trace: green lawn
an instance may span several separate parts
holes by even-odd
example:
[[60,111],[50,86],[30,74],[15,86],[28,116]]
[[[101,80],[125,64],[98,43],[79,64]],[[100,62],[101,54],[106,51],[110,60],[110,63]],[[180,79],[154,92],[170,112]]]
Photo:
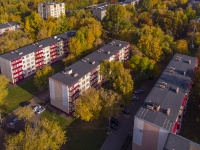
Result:
[[5,106],[3,112],[3,116],[4,116],[10,113],[14,110],[18,108],[19,107],[21,102],[23,102],[31,100],[38,92],[37,88],[34,86],[33,82],[33,78],[24,81],[18,85],[8,85],[8,97],[7,95]]
[[51,112],[47,110],[48,111],[43,112],[42,115],[43,118],[47,118],[49,120],[55,121],[59,123],[59,125],[63,128],[61,129],[66,129],[66,126],[69,126],[75,119],[74,118],[70,119],[67,119],[58,115],[55,113]]
[[105,126],[106,120],[104,119],[95,120],[90,122],[81,121],[81,120],[73,118],[68,118],[60,116],[55,113],[51,112],[47,110],[42,115],[43,118],[48,118],[46,119],[57,121],[61,127],[65,130],[67,130],[67,143],[64,145],[63,145],[61,149],[66,150],[77,150],[81,149],[88,150],[95,150],[99,149],[105,140],[106,136],[106,130]]

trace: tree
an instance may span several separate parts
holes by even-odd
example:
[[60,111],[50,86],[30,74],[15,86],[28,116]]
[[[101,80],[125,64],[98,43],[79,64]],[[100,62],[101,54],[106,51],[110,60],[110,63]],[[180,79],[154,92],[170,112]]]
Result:
[[110,62],[108,61],[104,61],[100,66],[100,74],[107,79],[111,81],[112,86],[114,89],[114,91],[121,95],[125,103],[127,101],[125,100],[130,100],[131,94],[133,90],[133,82],[132,78],[130,74],[130,70],[125,69],[122,63],[118,61],[114,61]]
[[85,121],[90,121],[94,119],[96,119],[100,116],[101,108],[102,110],[101,102],[99,98],[99,93],[94,88],[90,88],[79,97],[75,102],[75,116]]
[[48,78],[53,75],[55,74],[55,73],[54,69],[50,66],[46,66],[42,69],[37,70],[37,71],[34,77],[34,83],[38,88],[42,90],[43,88],[47,88],[48,86]]
[[21,108],[16,112],[16,116],[17,115],[19,119],[23,119],[30,122],[32,117],[33,117],[34,113],[33,109],[32,111],[30,107],[26,106],[26,107]]
[[46,120],[48,119],[43,119],[39,121],[37,126],[34,128],[31,127],[31,125],[26,125],[24,133],[23,131],[20,131],[20,133],[15,135],[10,135],[6,137],[6,143],[5,141],[6,150],[20,150],[18,149],[25,150],[44,150],[49,149],[56,150],[60,149],[61,145],[65,143],[66,141],[66,136],[65,138],[66,131],[63,131],[61,127],[59,126],[57,122]]
[[174,52],[179,53],[185,54],[189,54],[187,41],[185,40],[177,40],[174,45]]
[[102,108],[101,113],[103,117],[107,117],[116,116],[118,113],[120,109],[119,107],[121,98],[120,95],[119,95],[115,92],[112,90],[108,90],[101,88],[99,92],[100,96],[101,104]]
[[4,100],[8,94],[8,92],[7,85],[9,81],[5,76],[1,75],[0,76],[0,92],[1,90],[0,95],[0,124],[2,120],[1,119],[1,106],[3,105],[4,101]]

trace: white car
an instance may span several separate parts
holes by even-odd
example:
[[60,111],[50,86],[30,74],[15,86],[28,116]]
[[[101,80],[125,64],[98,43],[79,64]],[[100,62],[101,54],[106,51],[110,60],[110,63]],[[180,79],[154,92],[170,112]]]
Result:
[[45,108],[41,107],[37,109],[35,113],[38,114],[43,113],[41,112],[45,111]]
[[36,112],[38,108],[42,108],[40,107],[42,106],[38,105],[33,108],[35,112]]

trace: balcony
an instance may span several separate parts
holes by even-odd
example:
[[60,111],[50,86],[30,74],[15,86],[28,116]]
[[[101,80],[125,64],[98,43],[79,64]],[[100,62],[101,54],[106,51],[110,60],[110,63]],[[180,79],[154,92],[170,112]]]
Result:
[[43,54],[43,51],[41,49],[40,51],[36,51],[35,53],[35,57],[36,56]]
[[96,80],[94,81],[89,85],[93,86],[98,83],[98,80]]
[[99,74],[95,75],[90,78],[90,82],[94,81],[96,78],[98,81],[98,75]]
[[41,59],[45,57],[43,56],[37,56],[39,57],[35,57],[35,60]]
[[22,64],[16,67],[13,67],[12,70],[16,70],[17,69],[22,68]]
[[36,65],[42,62],[44,62],[44,60],[42,59],[40,60],[39,60],[35,62],[36,64]]
[[19,60],[11,61],[11,65],[13,66],[18,64],[23,62],[22,61],[21,59],[17,59]]
[[21,69],[15,72],[13,72],[13,76],[14,75],[18,74],[23,71],[22,68]]
[[69,91],[70,93],[79,87],[79,85],[76,86],[69,90],[71,91]]
[[176,134],[178,125],[179,124],[178,121],[176,121],[173,128],[172,133]]
[[74,99],[74,97],[75,95],[80,93],[80,90],[79,89],[72,94],[70,92],[69,97],[73,99]]

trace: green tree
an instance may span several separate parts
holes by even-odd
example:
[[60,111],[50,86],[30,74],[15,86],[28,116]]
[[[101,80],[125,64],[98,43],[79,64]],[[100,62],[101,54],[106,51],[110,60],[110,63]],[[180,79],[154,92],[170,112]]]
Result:
[[6,145],[6,150],[20,150],[18,149],[25,150],[44,150],[49,149],[56,150],[60,149],[61,145],[65,143],[66,141],[66,135],[65,137],[66,131],[63,131],[61,127],[59,126],[57,122],[46,120],[48,119],[43,119],[41,120],[40,120],[35,128],[32,128],[31,125],[26,125],[25,130],[26,131],[20,131],[20,133],[15,135],[8,135],[6,138],[5,147]]
[[0,76],[0,92],[1,90],[0,95],[0,124],[2,120],[1,119],[1,111],[2,109],[1,108],[4,103],[4,100],[8,94],[8,92],[7,85],[9,81],[5,76],[1,75]]
[[34,83],[38,88],[42,90],[43,89],[48,87],[48,78],[53,75],[55,74],[54,68],[53,70],[51,66],[46,66],[42,69],[37,70],[37,71],[34,77]]
[[94,119],[98,119],[99,115],[100,117],[101,108],[102,110],[101,102],[99,98],[99,93],[93,88],[91,88],[86,91],[87,92],[82,93],[82,94],[75,102],[75,116],[85,121],[90,121]]

